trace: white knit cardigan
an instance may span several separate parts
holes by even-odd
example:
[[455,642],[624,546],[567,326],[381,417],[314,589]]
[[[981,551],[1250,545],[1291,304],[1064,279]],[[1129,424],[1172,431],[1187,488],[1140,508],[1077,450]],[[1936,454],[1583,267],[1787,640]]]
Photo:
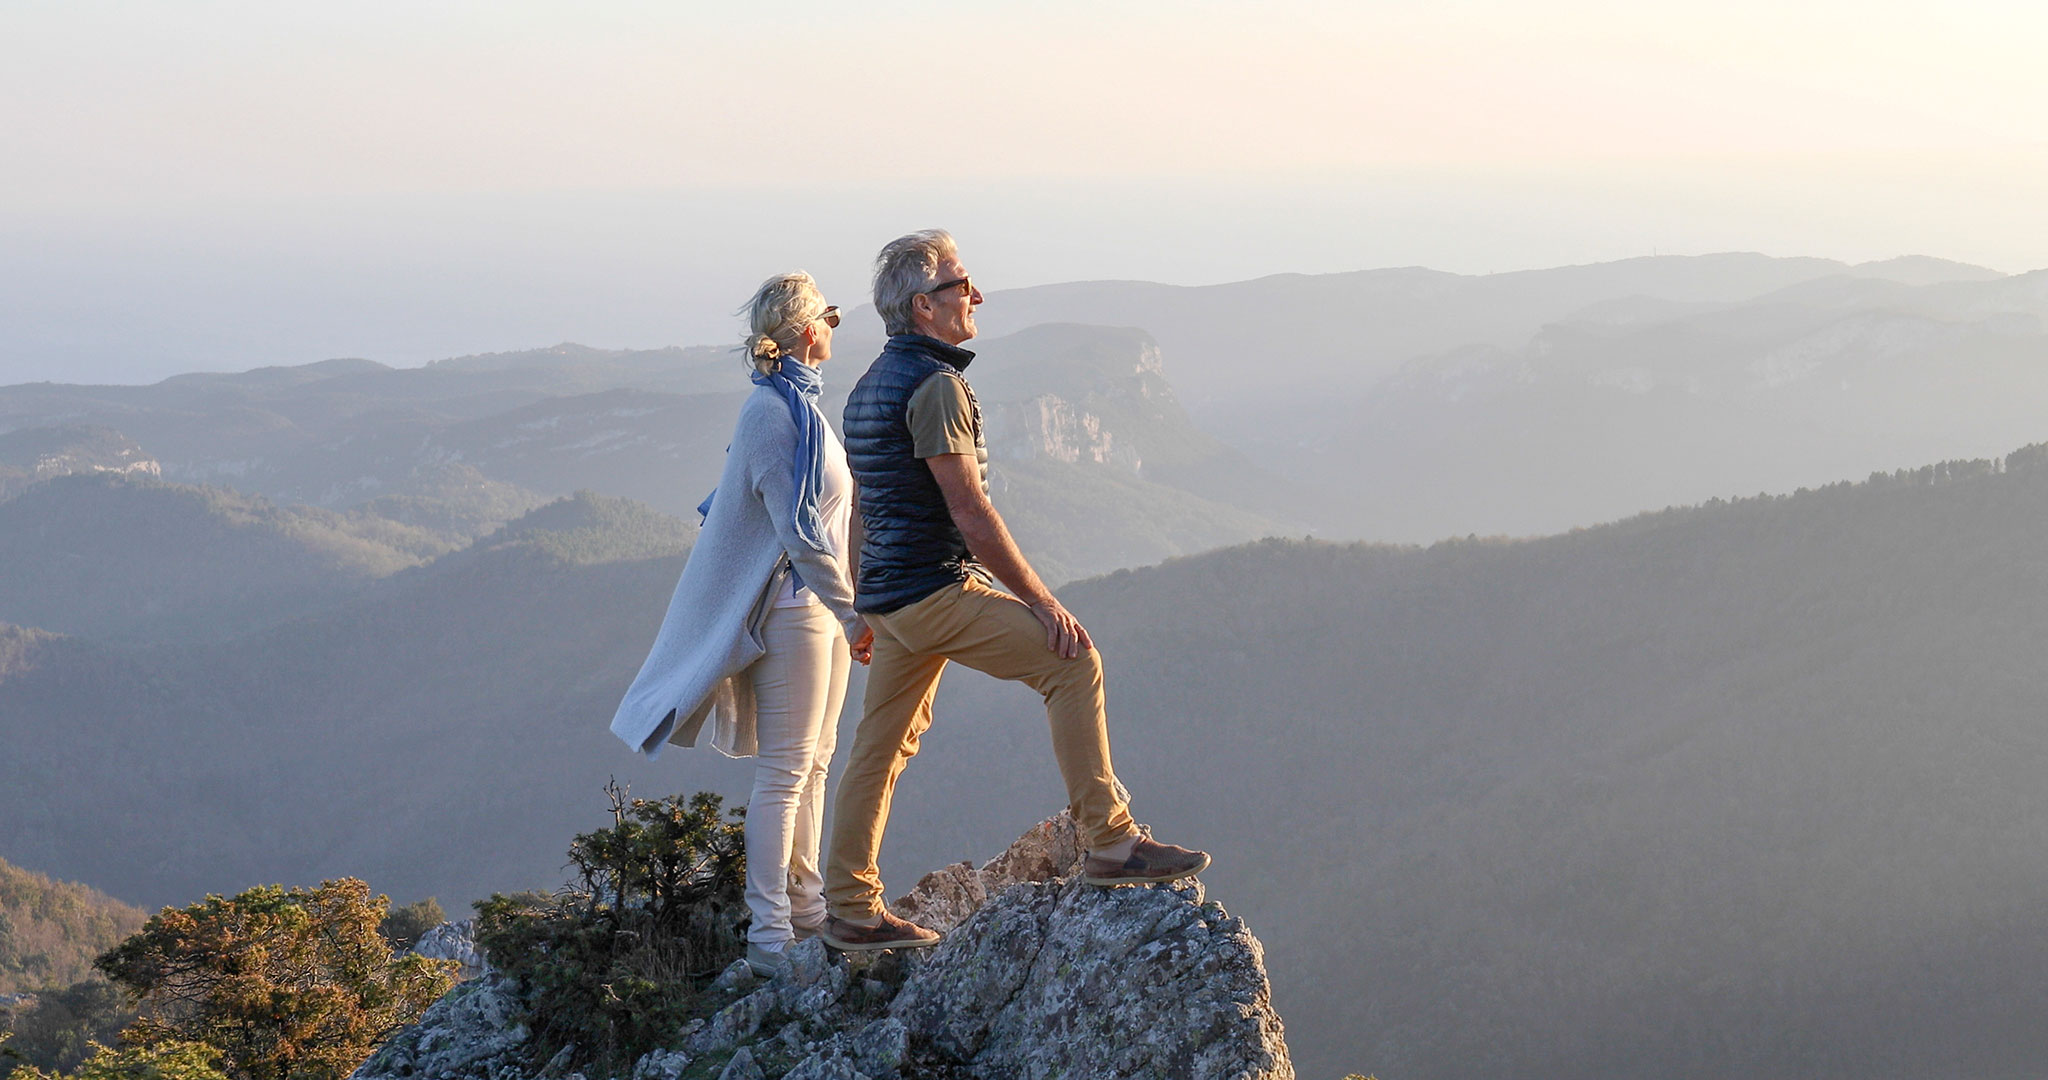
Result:
[[653,647],[611,721],[610,730],[632,748],[654,760],[666,742],[693,747],[708,719],[713,747],[732,757],[750,756],[759,752],[755,732],[756,704],[746,669],[765,652],[760,633],[773,593],[785,584],[791,564],[804,582],[853,635],[860,625],[852,607],[853,591],[843,561],[814,549],[796,534],[793,522],[793,466],[798,434],[783,397],[771,387],[758,387],[742,406],[713,504],[686,562]]

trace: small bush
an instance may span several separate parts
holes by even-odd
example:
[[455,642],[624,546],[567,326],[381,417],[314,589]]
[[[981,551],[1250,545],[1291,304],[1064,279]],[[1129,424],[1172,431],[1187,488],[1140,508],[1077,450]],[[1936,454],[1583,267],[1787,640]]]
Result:
[[436,898],[430,897],[408,905],[392,909],[379,925],[378,930],[397,950],[410,949],[428,932],[448,921],[445,912]]
[[569,854],[579,886],[556,896],[498,895],[478,903],[477,940],[495,968],[511,978],[524,1005],[536,1066],[571,1044],[575,1063],[593,1075],[620,1075],[648,1050],[670,1043],[693,1014],[709,981],[742,953],[744,858],[739,812],[726,819],[719,796],[707,793],[654,800],[628,799],[623,789],[609,784],[614,826],[574,837]]

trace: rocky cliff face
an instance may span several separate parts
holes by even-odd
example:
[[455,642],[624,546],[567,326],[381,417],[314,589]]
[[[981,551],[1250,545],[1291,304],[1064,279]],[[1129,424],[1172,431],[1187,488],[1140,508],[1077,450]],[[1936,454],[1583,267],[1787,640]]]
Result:
[[19,430],[0,434],[0,499],[8,498],[39,482],[76,473],[108,472],[161,478],[161,465],[133,440],[113,429],[83,425],[63,425]]
[[1120,440],[1102,417],[1067,399],[1048,394],[1017,402],[1006,402],[985,406],[986,431],[992,453],[1008,458],[1027,459],[1041,457],[1072,464],[1085,463],[1110,466],[1137,476],[1143,465],[1140,453],[1128,439]]
[[[1034,828],[1002,855],[978,868],[964,862],[931,874],[892,906],[900,914],[949,931],[943,944],[928,950],[846,956],[811,940],[794,945],[790,976],[757,981],[742,961],[719,978],[722,1007],[693,1023],[673,1047],[654,1051],[636,1063],[630,1080],[718,1077],[722,1080],[933,1080],[957,1078],[1152,1077],[1180,1080],[1290,1080],[1293,1076],[1280,1019],[1271,1006],[1261,947],[1242,921],[1204,897],[1200,883],[1107,889],[1086,886],[1076,873],[1082,849],[1065,814]],[[527,1080],[517,1007],[493,975],[461,986],[364,1064],[353,1080],[443,1079]]]

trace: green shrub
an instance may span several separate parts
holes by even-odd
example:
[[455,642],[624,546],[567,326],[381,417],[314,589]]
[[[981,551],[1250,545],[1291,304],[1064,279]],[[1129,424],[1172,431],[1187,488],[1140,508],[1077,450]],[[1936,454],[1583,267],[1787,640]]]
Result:
[[533,894],[497,895],[478,903],[477,940],[495,968],[510,978],[524,1006],[536,1066],[571,1044],[574,1062],[592,1075],[621,1075],[646,1051],[670,1043],[694,1013],[708,982],[742,953],[744,858],[739,811],[726,820],[720,797],[707,793],[652,800],[628,799],[624,790],[609,784],[614,826],[575,837],[569,852],[579,886],[552,897]]
[[411,949],[423,935],[448,921],[443,909],[436,898],[430,897],[402,907],[393,908],[379,925],[379,932],[398,950]]

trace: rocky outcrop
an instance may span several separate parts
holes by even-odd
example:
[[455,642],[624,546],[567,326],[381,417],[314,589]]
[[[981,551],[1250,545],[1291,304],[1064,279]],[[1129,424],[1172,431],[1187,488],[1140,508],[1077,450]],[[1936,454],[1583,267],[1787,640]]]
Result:
[[424,957],[451,960],[461,966],[457,976],[465,982],[488,972],[488,966],[474,939],[474,920],[446,922],[422,935],[410,951]]
[[1020,401],[997,403],[985,407],[987,437],[991,450],[1005,458],[1046,458],[1062,462],[1107,465],[1135,474],[1143,467],[1140,453],[1127,441],[1120,441],[1100,416],[1063,397],[1047,394]]
[[0,501],[13,496],[39,482],[77,473],[113,473],[161,478],[161,464],[145,452],[135,441],[113,429],[84,425],[61,425],[0,433]]
[[[937,948],[896,953],[840,955],[813,939],[792,946],[790,975],[760,981],[738,962],[714,984],[721,1006],[689,1026],[677,1041],[638,1060],[629,1080],[717,1077],[726,1080],[910,1080],[948,1078],[1158,1077],[1179,1080],[1284,1080],[1293,1076],[1279,1018],[1271,1006],[1260,945],[1241,921],[1205,897],[1200,882],[1105,889],[1084,885],[1075,872],[1082,850],[1065,815],[1034,828],[1002,855],[977,868],[963,862],[929,875],[891,908],[950,933]],[[454,991],[357,1071],[355,1080],[420,1079],[524,1080],[532,1072],[510,995],[493,974]],[[540,1075],[560,1076],[565,1056]]]

